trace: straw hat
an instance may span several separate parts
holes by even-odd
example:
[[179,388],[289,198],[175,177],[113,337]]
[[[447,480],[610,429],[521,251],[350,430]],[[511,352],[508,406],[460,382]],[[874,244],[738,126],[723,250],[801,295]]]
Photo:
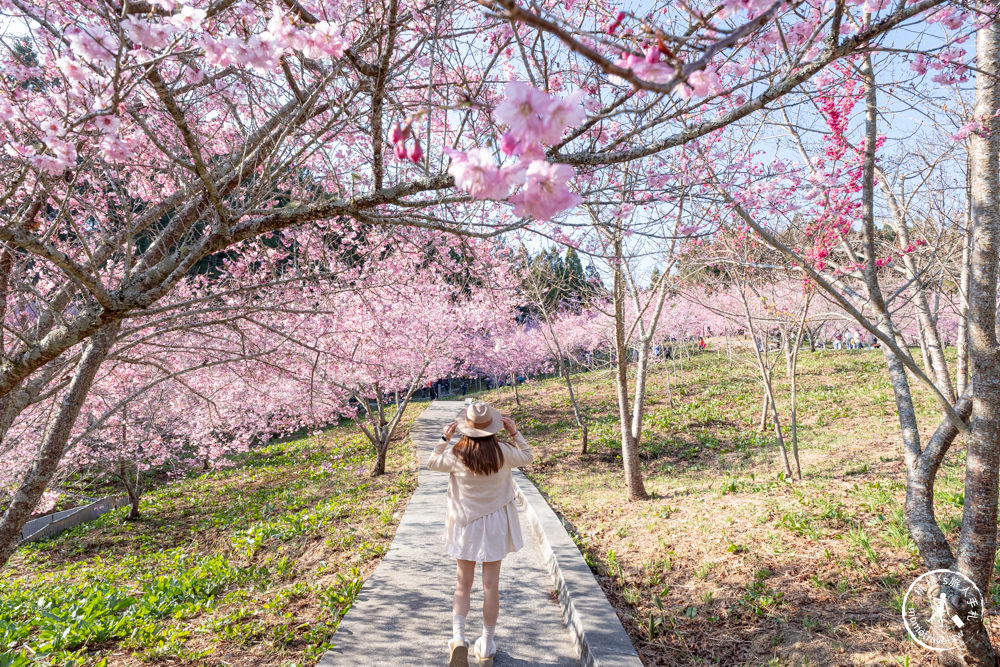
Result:
[[472,437],[483,437],[495,434],[504,428],[500,413],[494,408],[484,401],[474,401],[460,411],[456,418],[457,425],[456,430],[464,435]]

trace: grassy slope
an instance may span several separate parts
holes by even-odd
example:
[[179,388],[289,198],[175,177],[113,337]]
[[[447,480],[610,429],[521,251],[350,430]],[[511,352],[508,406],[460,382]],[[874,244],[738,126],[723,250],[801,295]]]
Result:
[[[905,477],[893,400],[881,355],[870,351],[803,353],[799,381],[800,442],[804,481],[791,484],[779,479],[780,465],[772,429],[759,434],[760,392],[754,369],[710,351],[690,359],[673,383],[674,409],[669,408],[662,365],[651,381],[642,463],[652,501],[631,504],[624,502],[613,378],[607,371],[577,376],[580,395],[595,424],[590,454],[582,457],[564,386],[556,379],[523,386],[521,408],[514,408],[513,394],[506,391],[498,402],[502,410],[512,410],[541,457],[526,471],[575,530],[574,536],[615,606],[646,665],[731,664],[825,665],[920,664],[931,657],[908,639],[898,614],[905,589],[922,569],[900,513]],[[958,535],[962,498],[960,491],[964,451],[956,447],[938,475],[939,522],[951,537]],[[937,422],[937,414],[927,394],[917,391],[917,410],[925,435]],[[779,363],[778,401],[787,416],[787,387]]]
[[24,547],[0,574],[0,665],[30,664],[20,654],[45,665],[108,664],[311,665],[328,646],[336,625],[392,540],[399,514],[415,485],[415,457],[404,434],[423,406],[413,405],[389,453],[387,475],[373,480],[367,474],[373,460],[369,444],[348,424],[304,439],[274,444],[241,457],[233,468],[196,475],[147,494],[141,505],[142,519],[124,522],[124,507],[49,541]]

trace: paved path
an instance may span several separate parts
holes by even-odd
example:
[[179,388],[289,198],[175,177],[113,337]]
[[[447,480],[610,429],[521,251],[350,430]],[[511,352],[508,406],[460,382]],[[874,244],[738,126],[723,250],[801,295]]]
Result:
[[[366,583],[351,610],[346,614],[332,640],[336,646],[319,661],[319,667],[358,665],[431,666],[448,664],[447,643],[451,636],[451,599],[455,583],[455,561],[443,554],[443,530],[446,502],[447,474],[428,471],[426,460],[439,439],[443,427],[465,404],[461,401],[435,401],[415,421],[410,431],[420,459],[419,485],[406,508],[390,549]],[[535,540],[522,512],[521,521],[526,547],[504,559],[500,583],[501,608],[497,631],[496,667],[539,665],[577,666],[581,665],[561,616],[561,609],[555,598],[552,581],[543,566]],[[482,594],[478,569],[467,624],[467,635],[471,642],[480,635]]]

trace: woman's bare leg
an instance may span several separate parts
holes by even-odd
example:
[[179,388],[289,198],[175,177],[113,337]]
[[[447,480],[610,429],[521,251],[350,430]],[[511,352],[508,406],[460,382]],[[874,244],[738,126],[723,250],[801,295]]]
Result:
[[476,563],[472,561],[457,559],[457,581],[453,599],[453,614],[464,617],[468,614],[470,603],[470,596],[473,583]]
[[483,622],[484,626],[494,627],[497,623],[499,608],[499,581],[500,569],[502,561],[493,561],[482,563],[482,580],[484,592],[483,617]]

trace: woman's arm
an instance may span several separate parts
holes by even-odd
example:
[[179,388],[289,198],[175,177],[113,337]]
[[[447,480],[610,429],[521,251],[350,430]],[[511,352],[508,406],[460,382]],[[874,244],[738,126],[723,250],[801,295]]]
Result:
[[513,438],[515,447],[509,449],[509,454],[506,458],[505,463],[510,467],[518,467],[530,463],[533,459],[533,452],[531,447],[517,428],[516,424],[513,419],[507,417],[503,417],[504,427],[508,434]]
[[511,455],[507,459],[507,464],[511,467],[518,467],[530,463],[533,459],[533,451],[531,447],[520,432],[515,432],[514,439],[515,448],[509,448]]
[[454,458],[447,455],[450,440],[455,431],[456,425],[454,421],[445,426],[441,440],[435,448],[429,458],[427,465],[430,470],[442,472],[451,472]]
[[450,457],[446,455],[450,442],[442,439],[432,452],[428,460],[427,467],[431,470],[442,472],[451,472],[451,462]]

